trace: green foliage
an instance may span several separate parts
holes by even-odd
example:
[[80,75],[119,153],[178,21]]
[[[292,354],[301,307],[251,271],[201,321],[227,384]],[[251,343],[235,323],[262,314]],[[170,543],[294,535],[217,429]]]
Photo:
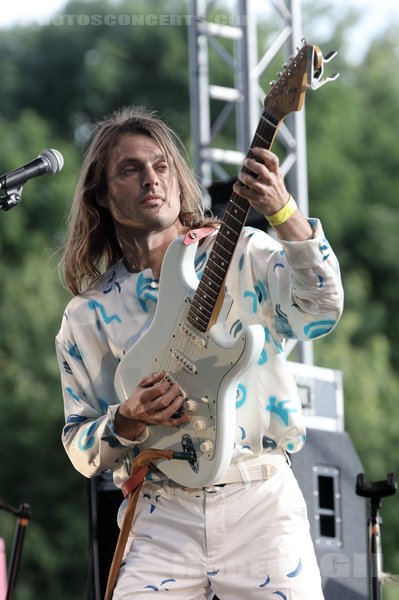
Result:
[[[66,165],[60,174],[31,181],[24,187],[21,205],[0,216],[0,274],[3,288],[0,309],[0,395],[2,403],[0,498],[15,506],[27,501],[34,512],[27,532],[17,594],[18,600],[84,598],[88,569],[88,534],[85,480],[70,466],[60,442],[63,415],[54,340],[68,296],[58,281],[56,252],[63,236],[65,215],[73,193],[83,145],[93,121],[125,104],[142,104],[162,112],[187,143],[190,137],[187,32],[185,22],[173,26],[84,24],[60,22],[0,31],[0,54],[2,61],[2,82],[0,166],[3,173],[21,165],[50,145],[62,151]],[[343,370],[346,425],[370,479],[382,479],[389,470],[399,473],[399,458],[391,451],[397,439],[396,406],[399,395],[399,322],[396,311],[399,283],[397,248],[399,180],[397,176],[399,160],[398,129],[399,79],[394,67],[399,51],[396,32],[387,32],[375,41],[357,66],[345,50],[356,15],[350,12],[336,16],[333,3],[318,1],[306,3],[306,37],[317,42],[319,24],[335,15],[334,38],[319,41],[323,51],[335,48],[341,50],[331,69],[342,72],[339,80],[306,97],[310,206],[311,214],[321,217],[326,233],[340,260],[346,293],[346,310],[334,334],[315,344],[315,364]],[[165,7],[155,0],[127,2],[73,0],[63,9],[62,15],[158,15],[166,13]],[[384,544],[386,569],[399,573],[399,551],[395,532],[399,527],[396,498],[384,503]],[[9,553],[15,524],[11,516],[0,511],[0,533],[7,541]],[[232,81],[224,63],[212,55],[215,83]],[[186,0],[168,2],[168,14],[187,14]],[[268,22],[258,44],[267,46],[272,27]],[[275,75],[266,73],[265,82]]]
[[[8,118],[16,118],[26,106],[29,97],[29,106],[50,123],[53,131],[65,137],[75,135],[77,125],[102,118],[106,114],[126,104],[149,105],[152,109],[166,111],[171,124],[177,127],[183,137],[189,134],[188,61],[186,44],[187,32],[183,20],[172,26],[144,24],[133,19],[148,14],[157,16],[165,13],[161,4],[153,0],[134,3],[134,11],[130,2],[112,2],[107,0],[92,2],[77,0],[67,4],[61,18],[53,20],[47,27],[15,29],[0,41],[0,51],[5,74],[2,84],[2,93],[6,100],[2,107],[2,114]],[[182,0],[168,3],[168,13],[178,15],[186,13],[186,3]],[[106,24],[105,15],[124,15],[131,18],[130,24]],[[78,15],[85,15],[88,19],[79,22]]]
[[[396,138],[399,124],[396,108],[399,100],[399,80],[392,70],[392,62],[398,54],[398,41],[394,33],[387,32],[371,46],[361,65],[353,66],[341,53],[333,68],[341,72],[341,77],[334,85],[323,88],[316,94],[307,94],[307,122],[310,204],[311,213],[321,217],[326,233],[340,260],[346,296],[344,315],[334,334],[314,345],[316,364],[343,370],[346,426],[362,461],[368,479],[383,480],[387,472],[399,473],[399,458],[390,450],[396,447],[398,431],[396,420],[399,383],[397,372],[399,357],[397,310],[398,284],[397,238],[399,212],[398,208],[399,186],[397,171],[399,160]],[[385,501],[383,507],[384,523],[388,526],[383,529],[384,566],[387,571],[399,573],[399,551],[395,532],[399,524],[396,497]],[[353,14],[343,18],[336,31],[337,39],[326,41],[326,48],[340,48],[339,40],[345,40],[345,33],[352,23]],[[395,590],[386,589],[383,596],[388,599],[395,598]]]
[[[81,477],[73,471],[61,446],[60,435],[63,424],[62,408],[59,399],[60,393],[59,378],[54,358],[54,337],[58,327],[61,306],[66,303],[66,296],[57,283],[55,262],[49,260],[48,248],[43,244],[41,251],[26,244],[27,255],[15,269],[1,262],[2,289],[5,299],[1,307],[0,319],[2,335],[0,357],[2,376],[0,380],[0,394],[3,401],[2,434],[0,442],[0,455],[7,458],[8,468],[3,464],[1,479],[1,496],[14,506],[26,501],[32,507],[32,518],[26,537],[21,574],[22,585],[18,587],[18,596],[21,600],[36,597],[74,597],[77,588],[71,573],[82,582],[87,574],[88,529],[82,517],[86,512],[85,487]],[[0,515],[0,531],[3,526],[4,516]],[[83,558],[74,565],[76,555]],[[12,538],[8,537],[8,555]],[[15,215],[18,207],[8,217]]]

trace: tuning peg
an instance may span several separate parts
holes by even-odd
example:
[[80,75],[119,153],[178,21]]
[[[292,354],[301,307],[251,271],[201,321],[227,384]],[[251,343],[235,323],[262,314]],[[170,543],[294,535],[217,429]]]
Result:
[[273,80],[269,82],[271,87],[272,87],[276,84],[276,80]]
[[338,53],[335,51],[330,51],[323,59],[322,63],[314,70],[312,65],[310,76],[310,86],[313,90],[317,89],[326,83],[331,82],[335,80],[339,77],[339,73],[334,73],[327,77],[323,78],[322,77],[324,70],[324,63],[330,62]]
[[323,79],[314,79],[312,82],[311,87],[314,91],[315,90],[319,88],[323,85],[329,82],[335,81],[340,75],[339,73],[334,73],[329,76]]
[[324,58],[324,62],[326,63],[331,61],[337,55],[337,51],[333,51],[335,50],[328,52],[326,56]]

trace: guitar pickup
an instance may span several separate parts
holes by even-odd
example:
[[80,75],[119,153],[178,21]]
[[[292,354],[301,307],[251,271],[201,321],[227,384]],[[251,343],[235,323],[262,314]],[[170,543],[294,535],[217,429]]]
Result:
[[194,375],[197,371],[195,365],[189,361],[184,355],[177,351],[171,349],[171,355],[173,359],[177,362],[179,366],[189,373]]
[[181,331],[184,335],[191,342],[196,346],[201,349],[207,348],[207,341],[204,337],[199,334],[199,332],[191,328],[184,322],[181,326]]
[[[171,418],[173,419],[180,418],[184,413],[184,402],[181,407],[173,414]],[[172,385],[176,384],[178,385],[180,384],[176,381],[174,379],[168,372],[163,379],[166,380]],[[180,392],[183,398],[187,398],[184,392],[180,387]]]

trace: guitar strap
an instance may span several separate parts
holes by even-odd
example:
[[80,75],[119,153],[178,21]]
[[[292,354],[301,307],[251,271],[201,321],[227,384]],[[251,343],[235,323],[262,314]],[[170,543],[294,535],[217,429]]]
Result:
[[122,487],[123,494],[129,500],[124,515],[113,557],[109,572],[106,590],[104,600],[112,600],[113,593],[117,579],[126,545],[133,521],[136,507],[141,488],[145,477],[149,470],[152,462],[161,459],[169,460],[173,458],[174,451],[170,450],[166,450],[148,449],[141,452],[133,461],[131,467],[131,476]]

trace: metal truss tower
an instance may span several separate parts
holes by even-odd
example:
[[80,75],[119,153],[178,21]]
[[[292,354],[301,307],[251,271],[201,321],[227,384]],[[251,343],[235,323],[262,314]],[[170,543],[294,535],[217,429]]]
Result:
[[[190,0],[192,20],[189,26],[189,42],[191,121],[194,165],[202,186],[208,188],[215,181],[227,181],[236,176],[249,147],[263,108],[263,101],[268,91],[262,88],[262,79],[276,57],[281,54],[285,62],[302,44],[300,0],[232,0],[217,4],[211,0]],[[305,114],[303,110],[289,115],[279,127],[276,138],[285,156],[280,156],[281,167],[292,193],[304,214],[308,214],[308,195]],[[259,52],[259,23],[264,22],[266,16],[274,29],[269,32],[270,42],[263,52]],[[313,364],[312,343],[298,344],[299,361],[304,363]],[[235,147],[226,147],[225,140],[231,139],[232,119],[235,126]],[[216,74],[211,71],[210,57],[211,52],[220,65]],[[218,85],[218,77],[232,84]],[[227,127],[231,136],[222,136]]]

